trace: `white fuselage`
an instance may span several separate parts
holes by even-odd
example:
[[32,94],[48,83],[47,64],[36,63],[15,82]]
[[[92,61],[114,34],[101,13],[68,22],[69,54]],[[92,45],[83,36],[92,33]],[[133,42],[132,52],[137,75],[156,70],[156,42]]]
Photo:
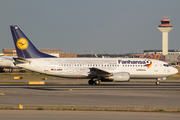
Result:
[[90,68],[97,68],[101,70],[106,71],[113,74],[113,73],[122,72],[127,72],[130,74],[130,78],[161,78],[170,76],[178,72],[177,69],[174,68],[170,66],[165,62],[157,60],[149,59],[126,58],[125,58],[36,58],[32,59],[26,59],[32,62],[29,63],[17,64],[18,67],[22,67],[26,69],[34,71],[45,74],[62,77],[73,78],[87,78],[90,73]]

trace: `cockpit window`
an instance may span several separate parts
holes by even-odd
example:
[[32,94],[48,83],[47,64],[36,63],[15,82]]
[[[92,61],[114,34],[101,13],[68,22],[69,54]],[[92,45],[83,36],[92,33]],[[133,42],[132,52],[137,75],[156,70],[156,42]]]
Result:
[[169,64],[162,64],[166,67],[172,66]]

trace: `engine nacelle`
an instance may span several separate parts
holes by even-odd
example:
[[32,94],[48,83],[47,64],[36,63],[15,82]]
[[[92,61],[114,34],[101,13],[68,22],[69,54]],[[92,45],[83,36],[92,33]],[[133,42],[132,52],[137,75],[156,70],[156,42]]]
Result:
[[113,80],[111,81],[118,82],[123,82],[131,80],[130,79],[130,74],[127,72],[120,72],[116,73],[112,73],[114,74],[111,76],[106,77],[103,79]]

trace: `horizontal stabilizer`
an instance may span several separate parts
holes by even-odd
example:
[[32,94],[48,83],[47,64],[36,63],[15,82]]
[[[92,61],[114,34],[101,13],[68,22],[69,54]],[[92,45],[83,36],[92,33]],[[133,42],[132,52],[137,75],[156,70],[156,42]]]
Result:
[[21,58],[13,58],[15,62],[15,64],[30,63],[31,63],[31,61]]

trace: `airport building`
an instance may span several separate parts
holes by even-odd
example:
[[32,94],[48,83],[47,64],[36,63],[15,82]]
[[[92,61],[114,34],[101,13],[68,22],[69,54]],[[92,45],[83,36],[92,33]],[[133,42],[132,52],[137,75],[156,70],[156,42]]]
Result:
[[163,61],[165,61],[165,55],[160,55],[154,54],[150,55],[146,55],[140,54],[142,55],[132,55],[133,58],[142,58],[151,59],[155,59]]
[[[158,54],[163,55],[162,50],[144,50],[142,54],[147,55],[152,55],[157,54],[160,55]],[[180,50],[168,50],[168,54],[166,55],[180,55]]]
[[162,55],[158,54],[144,54],[132,55],[133,58],[142,58],[151,59],[155,59],[159,60],[164,61],[172,65],[180,65],[180,55],[179,54],[175,54],[175,53],[171,55],[164,55],[160,54]]
[[[61,53],[61,49],[40,49],[38,50],[44,53],[58,57],[77,57],[77,53],[62,52]],[[16,49],[2,49],[3,54],[6,56],[17,56]]]

